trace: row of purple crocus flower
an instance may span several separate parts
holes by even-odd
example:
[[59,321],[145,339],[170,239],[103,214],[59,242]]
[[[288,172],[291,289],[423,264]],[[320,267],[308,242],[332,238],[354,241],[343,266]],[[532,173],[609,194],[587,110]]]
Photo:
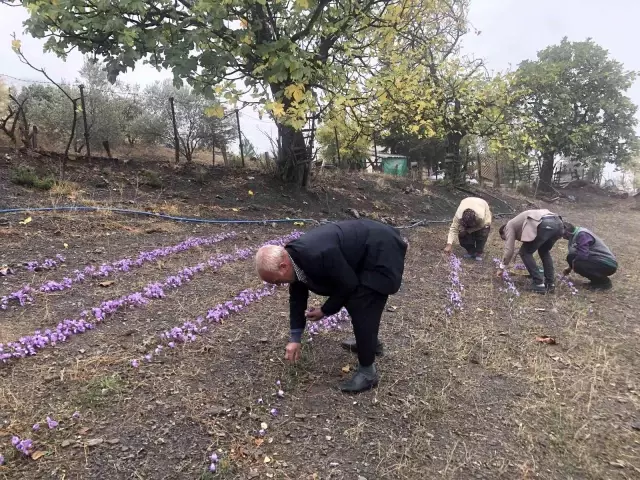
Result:
[[0,310],[6,310],[12,301],[23,307],[34,302],[33,294],[38,291],[45,293],[70,289],[74,284],[83,282],[88,278],[94,278],[107,277],[118,272],[127,272],[134,268],[140,267],[147,263],[156,261],[161,258],[198,247],[211,245],[237,236],[236,232],[229,232],[207,237],[191,237],[175,245],[157,248],[149,251],[140,252],[135,259],[128,257],[109,263],[104,263],[98,266],[90,265],[81,270],[75,269],[70,277],[65,277],[60,281],[47,281],[35,288],[30,285],[25,285],[21,288],[4,296],[0,297]]
[[[211,257],[208,261],[189,267],[185,267],[175,274],[169,276],[162,282],[153,282],[146,285],[142,290],[125,295],[118,298],[106,301],[95,307],[82,311],[77,319],[66,319],[60,322],[54,329],[38,330],[31,335],[25,336],[16,341],[0,344],[0,362],[6,362],[11,359],[16,359],[34,355],[43,348],[67,341],[71,337],[95,328],[96,324],[101,322],[118,311],[127,308],[136,308],[147,304],[150,300],[165,297],[165,289],[175,289],[190,281],[196,274],[208,269],[217,269],[226,264],[249,258],[256,249],[252,248],[237,249],[233,254],[219,254]],[[295,231],[287,235],[269,241],[264,244],[278,244],[283,245],[291,240],[300,236],[300,232]]]

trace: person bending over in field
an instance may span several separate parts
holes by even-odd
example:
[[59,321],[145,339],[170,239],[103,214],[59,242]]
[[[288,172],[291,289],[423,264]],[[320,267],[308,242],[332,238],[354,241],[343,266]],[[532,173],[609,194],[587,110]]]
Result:
[[[358,353],[359,366],[351,379],[340,384],[339,388],[345,392],[357,393],[376,386],[379,379],[374,362],[376,353],[381,354],[382,346],[378,339],[379,325],[388,297],[398,291],[402,280],[407,244],[396,229],[370,220],[350,220],[319,226],[283,247],[277,246],[266,246],[259,249],[256,256],[256,266],[258,274],[263,281],[274,284],[289,284],[290,302],[290,340],[286,347],[285,359],[294,363],[301,357],[301,339],[307,321],[317,321],[334,314],[344,306],[351,317],[355,340],[344,342],[342,346]],[[329,297],[321,307],[307,310],[309,291]]]
[[462,200],[453,218],[444,252],[451,253],[454,239],[456,235],[460,244],[467,252],[463,258],[474,259],[478,261],[482,261],[483,252],[489,235],[492,217],[489,205],[485,200],[475,197],[469,197]]
[[[515,241],[519,239],[522,243],[519,253],[532,279],[533,283],[531,288],[534,292],[541,293],[551,292],[555,289],[554,266],[550,251],[555,244],[563,235],[564,229],[562,220],[560,216],[545,209],[524,211],[499,228],[500,237],[505,241],[504,253],[502,261],[496,273],[499,278],[514,256]],[[533,255],[537,251],[542,261],[544,273],[544,278],[539,270]]]
[[615,255],[600,238],[588,229],[576,226],[564,221],[564,237],[568,242],[568,254],[566,259],[569,266],[563,271],[563,275],[569,275],[572,271],[590,280],[589,288],[605,290],[611,288],[612,284],[609,277],[616,273],[618,265]]

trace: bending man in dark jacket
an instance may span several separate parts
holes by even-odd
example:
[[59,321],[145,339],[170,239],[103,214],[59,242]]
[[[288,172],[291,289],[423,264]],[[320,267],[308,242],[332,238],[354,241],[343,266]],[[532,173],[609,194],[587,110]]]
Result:
[[563,237],[569,241],[567,260],[569,266],[563,271],[564,275],[569,275],[572,270],[578,274],[590,280],[590,287],[598,289],[607,289],[611,287],[611,281],[609,277],[617,271],[618,264],[615,256],[599,237],[586,228],[576,227],[570,223],[564,221],[564,232]]
[[[350,220],[319,226],[284,247],[274,246],[261,247],[256,256],[256,265],[259,276],[266,282],[278,284],[290,283],[290,317],[291,337],[286,349],[285,359],[294,362],[301,357],[301,338],[307,320],[316,321],[338,312],[342,307],[346,308],[352,320],[359,363],[359,367],[351,379],[341,384],[340,389],[346,392],[358,392],[374,387],[378,382],[378,376],[374,365],[380,320],[389,295],[396,293],[400,289],[407,246],[396,229],[370,220]],[[307,309],[309,291],[329,297],[321,308]]]

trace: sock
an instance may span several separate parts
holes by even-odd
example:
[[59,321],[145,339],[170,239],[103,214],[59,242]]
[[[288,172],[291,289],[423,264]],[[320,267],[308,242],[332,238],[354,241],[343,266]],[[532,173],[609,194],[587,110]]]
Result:
[[362,373],[369,379],[370,379],[376,376],[376,371],[375,364],[372,364],[366,367],[359,365],[358,371]]

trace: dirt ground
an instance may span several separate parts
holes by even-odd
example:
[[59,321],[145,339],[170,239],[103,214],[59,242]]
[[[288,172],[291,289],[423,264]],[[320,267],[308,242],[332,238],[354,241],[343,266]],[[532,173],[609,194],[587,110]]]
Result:
[[[494,227],[484,263],[462,263],[463,310],[447,316],[449,264],[441,253],[448,225],[436,224],[402,230],[410,242],[402,290],[390,299],[381,326],[386,353],[378,362],[382,382],[377,389],[357,396],[342,395],[335,386],[358,363],[355,357],[340,348],[340,341],[350,335],[349,328],[321,334],[305,345],[303,360],[294,367],[282,361],[288,333],[287,290],[282,288],[213,326],[193,343],[179,344],[135,368],[130,363],[154,348],[161,332],[195,318],[247,288],[261,287],[250,259],[197,273],[191,281],[142,307],[118,312],[93,329],[30,357],[0,364],[0,452],[5,459],[0,478],[13,479],[497,479],[640,479],[640,358],[637,342],[640,332],[636,299],[640,267],[640,214],[628,202],[574,193],[578,201],[547,206],[568,220],[598,231],[618,256],[620,267],[611,292],[593,293],[576,278],[577,294],[561,283],[554,295],[541,296],[526,292],[527,278],[513,272],[520,297],[504,293],[502,281],[494,278],[492,258],[501,255],[501,242]],[[12,157],[0,167],[0,206],[107,205],[210,218],[344,218],[348,210],[404,226],[416,220],[448,218],[466,193],[382,176],[330,175],[317,178],[311,191],[295,191],[257,172],[215,170],[178,173],[157,165],[72,166],[68,183],[42,193],[8,183],[9,170],[24,162],[46,171],[45,162]],[[234,230],[238,236],[209,246],[194,248],[109,277],[114,283],[101,287],[95,278],[61,292],[35,294],[33,305],[0,311],[0,343],[50,327],[106,300],[130,293],[218,254],[233,252],[311,225],[197,225],[105,213],[31,213],[31,223],[19,224],[30,214],[0,215],[0,263],[15,266],[15,274],[0,278],[0,297],[28,284],[61,279],[75,269],[132,256],[142,251],[176,244],[191,236],[204,237]],[[487,197],[496,212],[525,208],[527,202],[507,192],[491,191]],[[67,262],[52,271],[28,272],[20,263],[49,258],[62,253]],[[13,435],[34,440],[34,455],[25,458],[10,444]],[[155,188],[136,182],[142,171],[153,171],[161,180]],[[553,251],[558,271],[565,265],[566,242],[560,241]],[[208,471],[212,452],[219,456],[216,474]],[[555,345],[535,342],[542,334],[555,338]],[[47,415],[60,423],[54,430],[47,427]]]

